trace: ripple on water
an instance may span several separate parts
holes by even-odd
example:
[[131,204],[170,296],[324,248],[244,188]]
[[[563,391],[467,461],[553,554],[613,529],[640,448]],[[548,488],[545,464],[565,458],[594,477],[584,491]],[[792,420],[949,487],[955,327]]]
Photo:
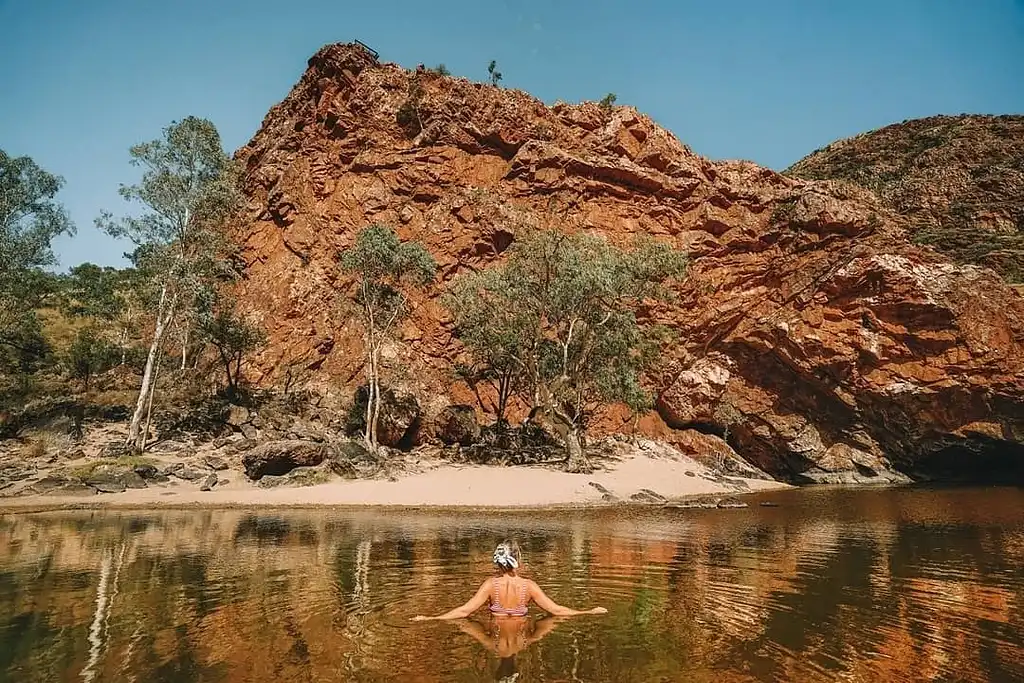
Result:
[[[983,518],[970,491],[958,499],[942,490],[937,501],[922,492],[829,496],[812,491],[802,506],[790,491],[779,509],[697,513],[646,511],[509,515],[379,514],[319,512],[68,513],[2,519],[6,550],[0,546],[0,677],[18,681],[91,680],[248,681],[306,680],[387,681],[492,680],[514,664],[500,659],[552,624],[530,621],[514,632],[495,630],[485,614],[473,624],[409,623],[414,614],[439,612],[462,603],[489,574],[492,545],[502,536],[518,537],[524,549],[526,570],[555,600],[575,605],[604,604],[608,616],[564,621],[513,658],[519,681],[811,681],[1024,680],[1022,633],[1024,539],[1018,515],[1024,496],[1001,493],[995,499],[1018,506],[1016,518],[1000,508]],[[956,507],[973,510],[968,520],[949,517]]]

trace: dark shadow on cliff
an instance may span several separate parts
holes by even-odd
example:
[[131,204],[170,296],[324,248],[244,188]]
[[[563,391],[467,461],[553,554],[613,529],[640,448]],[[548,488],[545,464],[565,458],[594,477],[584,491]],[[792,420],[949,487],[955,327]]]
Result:
[[978,439],[948,446],[918,459],[904,473],[916,481],[982,484],[995,484],[1024,486],[1024,446],[996,439]]

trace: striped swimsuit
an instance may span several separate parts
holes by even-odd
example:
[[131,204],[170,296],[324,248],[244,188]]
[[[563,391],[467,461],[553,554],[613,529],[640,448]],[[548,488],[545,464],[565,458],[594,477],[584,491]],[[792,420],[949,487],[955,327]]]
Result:
[[528,613],[527,600],[527,586],[524,580],[520,588],[518,604],[512,608],[503,607],[500,603],[500,592],[499,577],[493,578],[493,594],[490,606],[490,612],[495,615],[510,616],[524,616]]

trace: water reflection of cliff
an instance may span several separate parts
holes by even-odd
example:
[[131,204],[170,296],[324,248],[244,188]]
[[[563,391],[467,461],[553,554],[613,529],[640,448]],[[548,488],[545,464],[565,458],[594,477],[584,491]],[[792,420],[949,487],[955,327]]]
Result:
[[1024,559],[1020,492],[990,492],[973,501],[965,491],[818,495],[774,509],[700,513],[592,513],[559,520],[545,514],[509,517],[223,511],[138,513],[90,512],[0,517],[0,676],[20,681],[297,681],[488,680],[495,664],[478,644],[448,624],[409,625],[407,617],[457,603],[487,574],[494,539],[510,533],[522,539],[528,569],[558,601],[608,606],[607,618],[570,621],[518,656],[520,680],[650,681],[859,680],[1011,680],[1024,677],[1024,582],[1017,571]]

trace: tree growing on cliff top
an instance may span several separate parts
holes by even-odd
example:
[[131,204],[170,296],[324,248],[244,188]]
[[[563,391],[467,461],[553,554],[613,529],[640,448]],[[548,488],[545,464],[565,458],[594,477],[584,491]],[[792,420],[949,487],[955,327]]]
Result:
[[168,331],[176,319],[190,316],[196,299],[203,290],[214,286],[224,264],[219,258],[224,242],[223,230],[226,218],[236,206],[237,194],[231,162],[223,150],[219,133],[210,121],[193,116],[167,126],[162,138],[130,148],[131,163],[144,169],[139,184],[120,187],[120,193],[125,200],[142,205],[142,213],[116,219],[105,211],[97,221],[97,226],[115,237],[127,237],[136,244],[136,266],[143,275],[153,303],[154,329],[141,384],[126,443],[139,452],[145,448],[152,406],[158,363]]
[[40,288],[40,284],[51,284],[39,269],[57,263],[50,245],[58,235],[74,233],[74,227],[62,206],[53,200],[63,183],[62,179],[43,170],[30,157],[12,157],[0,149],[0,344],[12,351],[24,352],[29,349],[19,342],[38,326],[33,310],[41,303],[43,295],[50,293],[50,286]]
[[488,66],[488,72],[490,81],[493,86],[497,86],[502,79],[502,75],[500,71],[497,70],[497,64],[496,60],[491,60]]
[[611,111],[615,104],[617,100],[617,94],[609,92],[598,103],[601,108],[607,113]]
[[665,333],[663,328],[639,322],[634,312],[644,300],[668,297],[667,281],[685,275],[687,254],[648,239],[636,242],[630,251],[619,250],[600,237],[541,230],[513,244],[505,264],[461,278],[454,286],[451,300],[458,334],[476,359],[515,369],[532,405],[531,418],[544,418],[557,430],[567,446],[566,470],[578,472],[590,469],[581,448],[588,418],[601,403],[624,402],[637,412],[649,407],[651,398],[640,385],[640,372],[653,360]]
[[394,231],[387,225],[373,224],[359,231],[354,246],[340,253],[341,268],[357,277],[354,299],[360,312],[364,328],[368,389],[364,437],[367,448],[372,452],[378,451],[377,429],[381,398],[381,350],[398,323],[408,313],[408,300],[404,287],[425,287],[433,280],[437,267],[435,261],[422,245],[414,242],[400,242]]

